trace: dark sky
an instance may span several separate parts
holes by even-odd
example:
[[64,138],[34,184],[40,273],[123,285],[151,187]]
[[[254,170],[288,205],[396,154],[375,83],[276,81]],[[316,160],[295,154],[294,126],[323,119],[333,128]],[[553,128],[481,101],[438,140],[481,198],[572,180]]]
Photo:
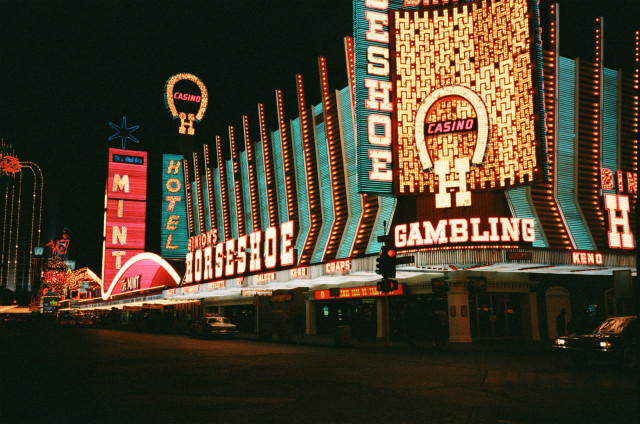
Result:
[[[121,143],[107,140],[115,132],[107,123],[120,124],[126,114],[128,125],[141,125],[133,134],[141,143],[127,142],[128,149],[149,151],[147,250],[159,251],[160,211],[160,169],[162,153],[177,153],[177,122],[170,119],[163,101],[164,84],[173,74],[185,72],[198,76],[208,88],[209,106],[202,122],[195,127],[198,143],[213,143],[215,135],[226,136],[229,124],[240,128],[243,114],[256,124],[258,101],[265,104],[269,129],[276,130],[275,89],[284,90],[286,116],[296,117],[295,74],[304,75],[309,103],[320,102],[317,58],[321,55],[328,59],[330,87],[340,89],[347,85],[342,37],[352,34],[352,8],[350,0],[280,0],[126,1],[116,0],[50,1],[0,1],[0,137],[14,145],[20,160],[38,163],[45,175],[43,242],[60,235],[63,226],[71,230],[70,258],[100,273],[104,191],[106,182],[108,147],[121,148]],[[563,0],[561,4],[561,41],[562,55],[592,57],[593,19],[605,15],[605,64],[616,69],[632,63],[634,30],[640,28],[640,0],[579,1]],[[549,2],[542,1],[543,15]]]

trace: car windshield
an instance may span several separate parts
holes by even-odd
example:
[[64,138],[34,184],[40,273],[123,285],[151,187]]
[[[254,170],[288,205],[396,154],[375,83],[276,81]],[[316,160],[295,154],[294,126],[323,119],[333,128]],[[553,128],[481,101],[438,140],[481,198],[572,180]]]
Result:
[[208,322],[211,323],[228,323],[230,322],[228,318],[224,317],[217,317],[213,318],[209,318]]
[[613,333],[615,334],[620,333],[632,322],[637,318],[633,316],[629,316],[627,317],[621,317],[609,318],[598,327],[594,332],[597,333]]

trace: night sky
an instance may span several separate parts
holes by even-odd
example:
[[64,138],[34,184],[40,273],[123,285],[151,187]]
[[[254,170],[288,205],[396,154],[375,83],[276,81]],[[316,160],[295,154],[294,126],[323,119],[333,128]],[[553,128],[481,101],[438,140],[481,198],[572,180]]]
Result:
[[[275,89],[284,90],[286,117],[297,117],[295,75],[303,74],[308,104],[320,103],[317,57],[327,57],[331,89],[341,89],[347,85],[343,38],[352,34],[352,4],[350,0],[290,0],[120,1],[14,1],[0,0],[0,136],[13,145],[20,160],[36,162],[44,172],[45,187],[42,243],[59,236],[65,226],[71,231],[70,257],[78,267],[88,266],[100,274],[104,194],[107,172],[107,148],[121,148],[120,141],[107,141],[115,132],[108,123],[121,124],[125,115],[128,126],[140,125],[133,134],[141,143],[127,142],[127,149],[149,151],[147,234],[147,251],[159,252],[161,163],[162,153],[178,153],[178,122],[171,119],[163,101],[164,84],[172,75],[183,72],[197,75],[208,88],[209,104],[202,122],[196,125],[196,143],[214,143],[216,134],[227,138],[229,124],[240,130],[243,115],[248,115],[254,126],[257,122],[257,103],[264,103],[269,130],[276,130]],[[579,1],[561,0],[561,55],[590,59],[593,55],[593,20],[598,16],[605,16],[605,65],[615,69],[632,65],[634,31],[640,28],[640,0]],[[542,15],[546,15],[550,2],[542,1]]]

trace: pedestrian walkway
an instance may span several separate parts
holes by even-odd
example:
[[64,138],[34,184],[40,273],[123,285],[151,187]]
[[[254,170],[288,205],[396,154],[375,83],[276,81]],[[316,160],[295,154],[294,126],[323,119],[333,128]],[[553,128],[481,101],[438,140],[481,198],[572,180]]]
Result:
[[306,335],[302,337],[293,337],[289,340],[284,341],[274,334],[271,339],[262,340],[257,333],[241,332],[236,337],[240,339],[262,341],[266,343],[284,343],[313,346],[322,346],[355,349],[390,349],[394,351],[435,352],[473,352],[478,353],[489,352],[496,353],[500,352],[509,353],[537,352],[539,353],[552,350],[545,343],[522,340],[505,339],[483,340],[476,340],[471,343],[448,343],[442,347],[435,347],[426,341],[416,342],[414,347],[410,347],[405,339],[391,339],[388,347],[384,338],[380,339],[347,337],[343,334],[329,335]]

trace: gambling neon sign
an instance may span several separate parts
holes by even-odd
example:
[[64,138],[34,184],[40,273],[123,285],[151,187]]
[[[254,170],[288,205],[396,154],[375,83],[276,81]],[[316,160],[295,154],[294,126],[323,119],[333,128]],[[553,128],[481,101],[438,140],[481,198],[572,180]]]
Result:
[[535,220],[528,218],[522,218],[490,217],[485,222],[479,217],[470,218],[444,219],[438,221],[435,225],[430,221],[417,222],[396,225],[394,229],[394,245],[398,248],[426,247],[449,244],[476,243],[517,243],[522,242],[531,243],[535,242]]

